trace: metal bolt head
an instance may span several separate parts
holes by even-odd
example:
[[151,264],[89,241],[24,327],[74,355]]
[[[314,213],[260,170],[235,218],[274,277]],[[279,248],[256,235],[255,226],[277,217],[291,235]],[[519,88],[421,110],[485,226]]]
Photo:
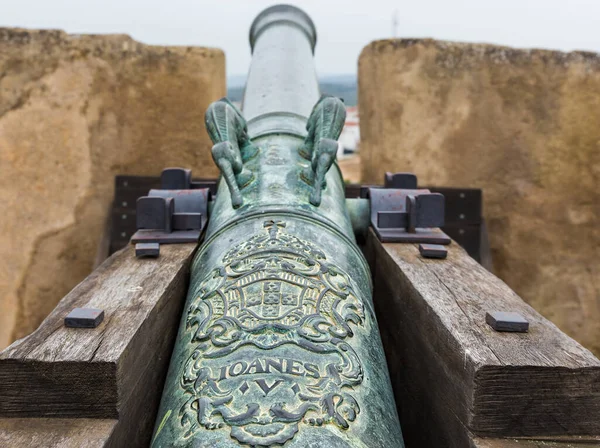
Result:
[[386,172],[384,179],[384,188],[405,189],[417,189],[417,177],[412,173],[396,173]]
[[419,251],[421,255],[425,258],[431,258],[446,259],[448,251],[443,245],[435,244],[419,244]]
[[509,312],[495,311],[486,313],[486,322],[495,330],[501,332],[527,332],[529,328],[529,323],[521,314],[514,312]]
[[136,258],[148,257],[155,258],[160,255],[160,247],[159,243],[137,243],[135,246]]
[[104,311],[100,309],[88,308],[74,308],[65,318],[64,322],[66,327],[77,328],[95,328],[104,320]]

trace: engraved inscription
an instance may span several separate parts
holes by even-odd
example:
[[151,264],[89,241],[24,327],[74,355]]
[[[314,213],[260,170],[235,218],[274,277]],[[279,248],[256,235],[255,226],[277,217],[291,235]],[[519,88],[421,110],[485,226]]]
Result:
[[201,426],[209,430],[229,429],[231,437],[241,443],[252,445],[282,444],[294,437],[301,423],[317,426],[332,424],[346,430],[361,410],[352,392],[363,380],[363,370],[358,356],[347,340],[364,325],[365,316],[362,304],[355,294],[346,274],[328,262],[324,253],[312,244],[285,232],[285,223],[280,221],[266,221],[263,231],[235,247],[224,256],[221,266],[209,274],[194,291],[194,298],[187,312],[187,326],[194,349],[184,366],[181,385],[188,399],[180,410],[181,424],[188,428],[184,437],[190,437]]

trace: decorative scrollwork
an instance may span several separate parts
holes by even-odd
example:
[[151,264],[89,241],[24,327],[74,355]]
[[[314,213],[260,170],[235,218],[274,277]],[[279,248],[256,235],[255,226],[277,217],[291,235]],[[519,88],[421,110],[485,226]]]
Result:
[[201,426],[209,430],[230,429],[230,435],[239,442],[251,445],[283,444],[298,432],[300,423],[318,426],[332,424],[346,430],[360,412],[359,402],[350,393],[363,381],[363,371],[360,359],[347,340],[364,324],[365,316],[362,304],[355,294],[346,274],[328,262],[324,253],[312,244],[284,231],[285,223],[278,221],[266,221],[265,230],[230,250],[223,258],[223,265],[209,274],[194,290],[195,297],[187,311],[187,328],[192,335],[190,343],[196,345],[193,353],[186,361],[180,383],[188,399],[180,411],[181,424],[188,428],[186,437],[190,436]]

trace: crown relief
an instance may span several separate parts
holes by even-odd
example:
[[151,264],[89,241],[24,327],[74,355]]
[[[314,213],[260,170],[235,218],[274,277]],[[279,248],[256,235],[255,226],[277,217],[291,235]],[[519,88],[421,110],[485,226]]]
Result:
[[[298,432],[301,424],[316,426],[331,424],[346,430],[361,411],[354,393],[363,381],[362,363],[350,342],[356,330],[364,326],[366,318],[362,304],[355,293],[348,277],[342,270],[327,262],[325,255],[311,244],[283,231],[285,222],[271,220],[264,223],[265,231],[253,236],[227,253],[223,259],[223,264],[195,288],[196,295],[188,310],[187,328],[193,332],[190,343],[197,347],[185,364],[180,384],[189,400],[180,409],[181,424],[189,428],[185,436],[190,436],[199,425],[212,430],[229,429],[231,437],[239,442],[256,446],[285,443]],[[228,357],[240,349],[246,349],[236,357]],[[285,355],[277,348],[286,346]]]
[[258,254],[267,250],[274,251],[287,252],[294,256],[305,256],[310,264],[317,260],[325,260],[325,254],[320,250],[301,240],[296,236],[281,232],[286,226],[285,222],[274,220],[264,221],[264,226],[267,230],[267,234],[262,234],[256,235],[227,252],[223,259],[224,264],[232,264],[241,263],[245,258]]

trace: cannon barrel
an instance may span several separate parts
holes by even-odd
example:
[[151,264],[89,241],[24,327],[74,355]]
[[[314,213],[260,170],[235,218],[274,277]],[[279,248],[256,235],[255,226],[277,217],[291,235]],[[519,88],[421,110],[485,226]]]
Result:
[[306,121],[313,107],[319,98],[319,89],[313,61],[313,54],[316,43],[316,30],[310,18],[302,10],[284,5],[277,5],[262,12],[253,22],[250,32],[250,43],[252,50],[252,61],[244,93],[243,110],[251,136],[255,137],[267,132],[272,133],[278,130],[303,136],[306,132]]
[[254,21],[249,34],[253,55],[241,112],[225,98],[212,104],[206,114],[206,127],[214,143],[213,156],[222,174],[206,233],[192,264],[190,286],[156,422],[152,445],[156,447],[184,446],[205,447],[268,446],[305,447],[391,447],[404,446],[372,302],[372,284],[368,266],[355,240],[345,202],[343,179],[335,161],[337,140],[344,124],[345,108],[340,99],[320,95],[312,58],[317,31],[306,13],[292,6],[278,5],[263,11]]

